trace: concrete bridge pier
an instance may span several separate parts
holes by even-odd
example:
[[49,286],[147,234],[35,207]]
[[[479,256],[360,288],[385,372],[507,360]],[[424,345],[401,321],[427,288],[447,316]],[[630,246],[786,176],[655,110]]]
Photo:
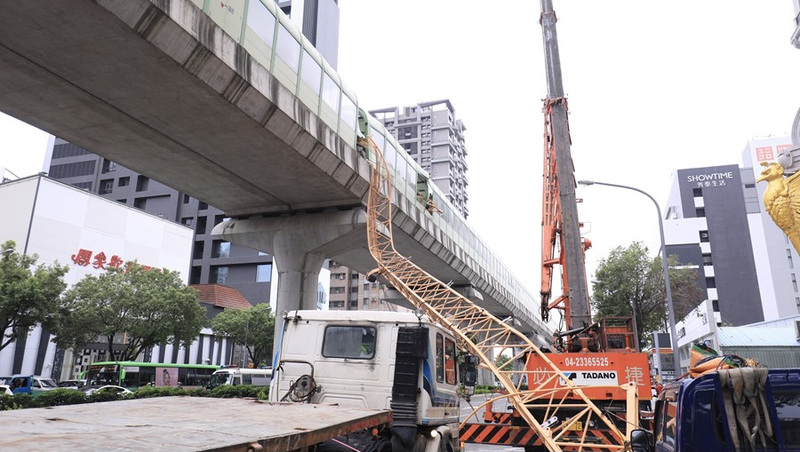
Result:
[[316,309],[319,273],[325,258],[324,254],[314,251],[318,246],[316,234],[306,234],[302,231],[282,229],[274,235],[274,263],[277,267],[278,277],[278,283],[276,313],[279,317],[284,311],[300,309]]
[[241,245],[272,254],[278,273],[278,282],[277,299],[273,301],[276,314],[275,337],[277,342],[283,327],[283,312],[299,309],[317,309],[317,293],[319,273],[325,259],[348,250],[364,246],[366,230],[366,214],[361,208],[352,210],[288,216],[230,220],[217,225],[212,232],[213,236]]

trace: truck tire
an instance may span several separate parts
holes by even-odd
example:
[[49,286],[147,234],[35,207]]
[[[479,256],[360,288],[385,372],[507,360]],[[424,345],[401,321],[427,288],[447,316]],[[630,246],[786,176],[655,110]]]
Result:
[[391,441],[391,452],[424,452],[427,445],[427,440],[421,435],[416,435],[416,440],[412,450],[409,451],[403,448],[403,447],[399,440],[394,436],[392,436]]
[[443,436],[439,448],[441,452],[456,452],[458,447],[456,443],[451,435],[448,434]]

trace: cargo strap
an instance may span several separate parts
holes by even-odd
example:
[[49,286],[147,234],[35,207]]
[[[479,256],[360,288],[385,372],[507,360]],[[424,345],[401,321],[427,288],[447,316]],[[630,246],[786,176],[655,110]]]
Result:
[[722,369],[718,371],[722,388],[722,392],[728,425],[735,451],[740,452],[742,448],[739,436],[740,432],[749,447],[745,450],[755,450],[757,438],[763,447],[766,447],[766,438],[773,439],[773,432],[765,395],[765,386],[768,375],[768,369],[764,368],[745,367],[743,368]]

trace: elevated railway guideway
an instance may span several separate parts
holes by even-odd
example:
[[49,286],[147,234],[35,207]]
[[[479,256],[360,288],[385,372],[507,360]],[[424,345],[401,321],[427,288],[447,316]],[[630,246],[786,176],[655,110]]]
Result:
[[[364,109],[357,96],[271,0],[241,0],[218,2],[195,0],[74,0],[69,2],[32,0],[4,4],[0,25],[0,110],[156,181],[163,181],[181,192],[222,210],[231,219],[224,233],[233,241],[275,255],[275,243],[237,241],[234,233],[273,219],[292,220],[335,213],[350,214],[353,234],[343,234],[321,246],[325,257],[365,272],[373,265],[364,238],[363,212],[369,180],[369,163],[358,151],[358,111]],[[536,300],[483,242],[423,170],[375,118],[368,118],[374,139],[394,173],[396,245],[440,279],[483,296],[482,306],[499,315],[512,316],[524,325],[526,333],[549,335],[534,313]],[[425,210],[429,197],[442,213],[433,216]],[[312,303],[316,296],[315,285],[305,302]]]

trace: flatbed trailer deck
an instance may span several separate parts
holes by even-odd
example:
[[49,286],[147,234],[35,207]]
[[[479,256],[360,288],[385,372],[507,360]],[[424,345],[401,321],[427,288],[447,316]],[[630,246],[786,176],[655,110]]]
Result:
[[391,424],[391,412],[330,405],[272,403],[247,399],[228,399],[193,397],[161,397],[8,411],[0,412],[0,450],[7,451],[39,450],[190,451],[300,451],[319,442],[364,429]]

